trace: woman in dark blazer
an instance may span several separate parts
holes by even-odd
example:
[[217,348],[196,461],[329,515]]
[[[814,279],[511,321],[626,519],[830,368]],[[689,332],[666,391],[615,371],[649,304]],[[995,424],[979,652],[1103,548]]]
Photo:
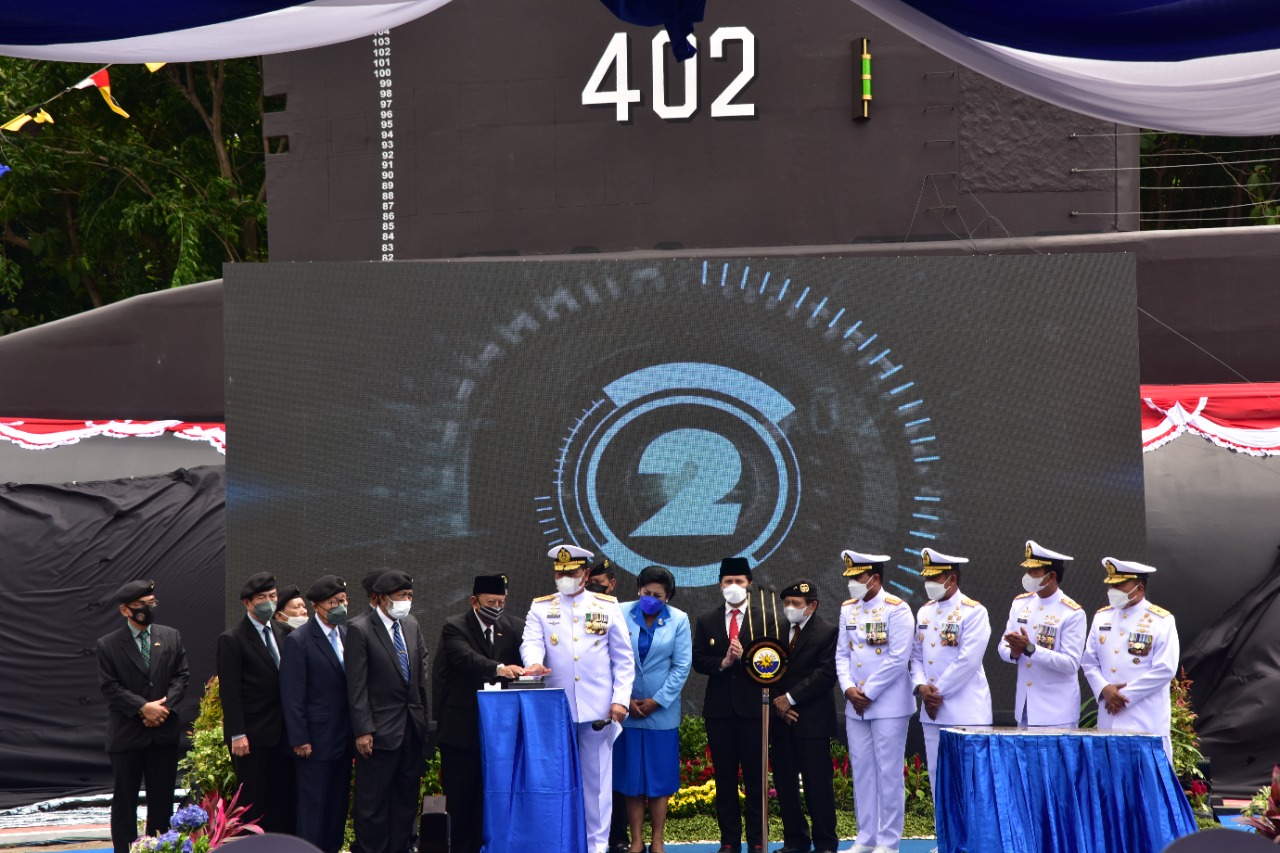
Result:
[[639,600],[620,604],[631,640],[636,666],[629,711],[621,735],[614,745],[614,789],[626,797],[632,852],[643,851],[642,836],[646,799],[652,825],[651,853],[664,853],[663,836],[669,797],[680,788],[678,728],[681,710],[681,692],[692,666],[692,643],[688,615],[669,604],[675,593],[675,580],[667,569],[650,565],[637,578]]

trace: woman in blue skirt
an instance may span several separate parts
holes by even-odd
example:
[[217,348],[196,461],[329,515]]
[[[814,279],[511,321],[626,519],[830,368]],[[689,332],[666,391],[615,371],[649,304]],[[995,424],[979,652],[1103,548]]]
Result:
[[692,647],[688,615],[670,604],[676,590],[673,575],[665,568],[650,565],[637,578],[639,599],[621,605],[635,658],[635,674],[628,716],[614,748],[614,789],[626,797],[632,853],[643,852],[642,835],[646,801],[652,825],[651,853],[665,853],[663,837],[669,797],[680,788],[679,726],[681,710],[681,692],[691,669]]

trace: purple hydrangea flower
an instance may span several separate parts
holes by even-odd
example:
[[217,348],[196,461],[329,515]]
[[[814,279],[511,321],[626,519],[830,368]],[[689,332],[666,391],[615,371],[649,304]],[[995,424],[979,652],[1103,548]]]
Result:
[[171,819],[171,827],[186,832],[191,832],[205,825],[208,819],[206,812],[199,805],[189,805],[178,810]]

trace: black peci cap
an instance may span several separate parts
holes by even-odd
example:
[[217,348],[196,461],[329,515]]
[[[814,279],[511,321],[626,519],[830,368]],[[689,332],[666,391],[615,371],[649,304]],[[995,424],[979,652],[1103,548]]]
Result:
[[506,575],[483,575],[474,577],[472,595],[476,596],[484,594],[499,595],[506,595],[508,583]]
[[752,572],[749,561],[743,557],[730,557],[722,559],[718,577],[722,579],[726,576],[746,576],[750,582],[752,578]]

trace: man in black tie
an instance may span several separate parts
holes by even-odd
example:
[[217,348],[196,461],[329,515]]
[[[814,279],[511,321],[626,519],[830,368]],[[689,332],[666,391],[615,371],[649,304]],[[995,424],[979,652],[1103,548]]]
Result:
[[249,807],[248,817],[258,819],[266,832],[292,834],[295,824],[295,783],[292,756],[285,742],[279,676],[281,653],[287,632],[285,626],[273,619],[277,598],[276,579],[267,571],[250,576],[240,593],[247,614],[217,640],[216,663],[223,714],[224,738],[230,749],[234,769],[241,786],[240,803]]
[[426,764],[428,652],[415,619],[410,614],[413,597],[413,580],[400,570],[388,570],[373,581],[374,607],[349,623],[345,657],[348,695],[357,755],[353,812],[355,837],[351,853],[407,853],[413,845],[417,821],[420,784]]
[[353,743],[343,658],[347,616],[346,581],[331,574],[319,578],[306,593],[315,614],[286,638],[280,671],[280,682],[287,742],[295,754],[297,799],[296,834],[327,853],[337,853],[341,849],[350,794],[351,767]]
[[[830,740],[838,735],[836,704],[833,689],[837,682],[835,664],[837,628],[817,614],[819,601],[816,584],[802,579],[782,590],[781,597],[789,628],[787,670],[771,688],[774,718],[770,725],[770,756],[783,824],[784,846],[778,853],[808,853],[811,843],[817,853],[834,853],[838,846]],[[811,832],[800,802],[800,778],[804,781],[804,800],[812,826]]]
[[726,603],[698,617],[693,642],[693,669],[709,677],[702,707],[717,789],[716,807],[721,843],[718,853],[739,853],[743,831],[743,817],[737,794],[739,769],[746,792],[747,811],[745,833],[751,853],[764,850],[765,838],[760,816],[762,761],[761,688],[744,673],[741,661],[744,647],[750,645],[759,618],[752,616],[748,591],[752,578],[751,566],[744,557],[725,558],[720,565],[720,586]]
[[140,785],[147,783],[147,835],[167,832],[172,811],[181,729],[176,708],[185,695],[189,677],[185,652],[178,630],[153,623],[157,601],[152,580],[138,580],[124,584],[115,595],[120,614],[128,624],[96,641],[101,689],[107,704],[106,750],[111,760],[114,782],[111,812],[111,834],[114,853],[126,853],[137,836],[137,809]]
[[507,580],[505,575],[475,576],[468,610],[445,621],[433,670],[433,708],[438,724],[442,780],[451,824],[451,853],[479,853],[482,842],[484,784],[481,760],[477,692],[486,685],[522,675],[520,647],[525,621],[505,611]]

